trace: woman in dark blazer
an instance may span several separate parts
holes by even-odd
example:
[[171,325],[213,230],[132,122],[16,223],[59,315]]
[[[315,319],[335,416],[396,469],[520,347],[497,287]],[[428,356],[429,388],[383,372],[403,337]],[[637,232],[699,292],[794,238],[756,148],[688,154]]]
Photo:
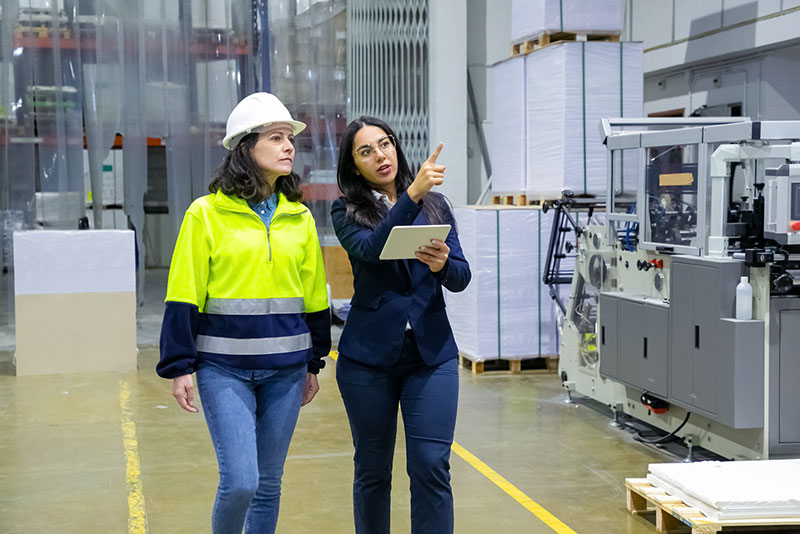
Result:
[[[398,407],[402,410],[406,436],[407,470],[410,478],[412,534],[447,534],[453,532],[453,500],[450,484],[449,459],[456,418],[458,389],[457,348],[446,313],[442,287],[454,292],[462,291],[472,278],[459,243],[452,214],[443,196],[430,190],[443,182],[445,167],[437,163],[441,144],[413,178],[396,135],[389,126],[377,118],[363,117],[350,123],[344,133],[339,152],[338,184],[344,195],[332,204],[332,222],[339,240],[349,256],[354,274],[354,292],[351,308],[338,346],[337,379],[351,426],[355,449],[354,510],[356,534],[389,534],[390,524],[390,493]],[[409,225],[452,224],[445,242],[435,240],[417,252],[417,259],[380,261],[379,255],[393,226]]]

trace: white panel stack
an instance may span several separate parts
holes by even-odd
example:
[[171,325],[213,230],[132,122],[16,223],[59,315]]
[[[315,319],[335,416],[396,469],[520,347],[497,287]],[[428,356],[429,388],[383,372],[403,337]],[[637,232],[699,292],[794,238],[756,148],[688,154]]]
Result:
[[572,33],[619,34],[622,30],[622,0],[512,0],[512,41],[516,42],[545,33],[567,32]]
[[[598,128],[600,119],[610,117],[641,117],[643,112],[643,56],[641,43],[591,42],[563,42],[551,45],[523,56],[509,59],[494,65],[490,72],[489,108],[493,131],[490,147],[493,170],[493,192],[500,194],[528,193],[529,199],[560,199],[562,189],[569,189],[578,194],[605,194],[607,167],[607,150],[600,142]],[[626,189],[636,182],[638,160],[633,153],[625,153],[624,164]],[[524,87],[519,87],[520,76],[524,77]]]
[[464,356],[475,361],[498,359],[516,360],[557,354],[556,312],[547,287],[541,283],[552,221],[552,213],[544,214],[538,209],[490,206],[457,208],[454,212],[458,228],[460,241],[472,272],[472,281],[465,291],[458,293],[447,293],[447,309],[459,350]]
[[[605,194],[607,168],[607,148],[599,141],[598,124],[603,117],[641,117],[643,98],[642,49],[640,43],[581,42],[565,42],[546,47],[526,56],[527,88],[527,192],[534,198],[559,198],[563,189],[569,189],[576,193]],[[631,157],[626,159],[625,166],[635,172],[637,162]]]
[[515,57],[497,64],[490,71],[490,82],[489,115],[492,119],[493,133],[491,140],[492,185],[493,191],[512,192],[524,191],[526,187],[526,159],[525,155],[526,125],[525,109],[526,105],[525,92],[525,57]]

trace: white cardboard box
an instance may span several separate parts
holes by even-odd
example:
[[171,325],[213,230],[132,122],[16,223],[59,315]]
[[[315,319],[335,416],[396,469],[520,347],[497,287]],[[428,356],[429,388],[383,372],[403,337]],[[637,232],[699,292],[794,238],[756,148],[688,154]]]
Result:
[[130,370],[136,368],[136,297],[134,235],[132,231],[76,231],[23,231],[14,233],[14,266],[16,345],[15,359],[17,375],[52,374],[78,372]]

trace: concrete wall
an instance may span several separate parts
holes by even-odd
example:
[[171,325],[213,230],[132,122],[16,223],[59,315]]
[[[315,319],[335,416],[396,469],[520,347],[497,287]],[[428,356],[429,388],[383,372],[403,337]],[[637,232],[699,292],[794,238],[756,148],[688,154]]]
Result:
[[[488,144],[491,139],[492,131],[495,126],[488,114],[487,98],[488,98],[487,67],[509,57],[511,37],[511,0],[467,0],[468,56],[468,65],[477,104],[479,117]],[[475,203],[484,187],[487,180],[475,125],[475,120],[470,109],[468,113],[468,203]]]
[[455,206],[467,203],[468,183],[467,148],[467,39],[467,0],[437,0],[429,3],[429,27],[428,32],[429,54],[429,152],[433,151],[440,141],[445,145],[439,161],[447,166],[444,185],[436,189],[446,195]]

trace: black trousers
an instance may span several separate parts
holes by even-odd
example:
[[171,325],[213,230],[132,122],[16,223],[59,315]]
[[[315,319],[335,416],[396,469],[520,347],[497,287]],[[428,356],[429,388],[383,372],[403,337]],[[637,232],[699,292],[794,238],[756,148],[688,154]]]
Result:
[[390,530],[390,498],[392,467],[396,437],[398,406],[402,411],[406,439],[407,471],[410,478],[412,534],[451,534],[453,530],[453,498],[450,484],[449,461],[456,419],[458,391],[458,365],[456,357],[432,368],[421,360],[410,329],[406,334],[403,353],[397,364],[391,367],[367,366],[341,353],[337,362],[337,380],[349,419],[355,448],[355,472],[353,494],[356,534],[388,534]]

